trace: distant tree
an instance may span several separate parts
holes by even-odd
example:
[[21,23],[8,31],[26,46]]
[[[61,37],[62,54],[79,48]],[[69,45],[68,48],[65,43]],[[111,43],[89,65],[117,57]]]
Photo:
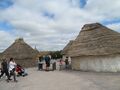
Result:
[[51,51],[50,54],[52,59],[58,59],[62,58],[61,51]]

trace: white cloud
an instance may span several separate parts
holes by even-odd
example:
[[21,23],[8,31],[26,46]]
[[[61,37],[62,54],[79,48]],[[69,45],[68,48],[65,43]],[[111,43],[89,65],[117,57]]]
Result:
[[120,32],[120,23],[115,24],[117,23],[112,23],[114,24],[110,24],[106,26],[118,32]]
[[[83,24],[94,22],[102,22],[106,20],[110,20],[115,19],[120,17],[120,11],[119,13],[120,5],[120,1],[118,0],[115,1],[111,0],[103,0],[105,1],[99,0],[86,0],[88,1],[84,8],[80,8],[78,2],[80,1],[78,0],[12,0],[14,1],[14,5],[6,9],[0,11],[0,20],[9,22],[14,28],[14,34],[12,35],[7,35],[10,33],[5,32],[5,34],[12,38],[9,40],[7,37],[5,40],[13,41],[11,40],[16,38],[14,37],[21,37],[25,38],[26,42],[33,46],[34,48],[35,44],[39,49],[40,50],[59,50],[63,48],[70,39],[74,39],[78,34]],[[44,16],[45,11],[46,12],[54,15],[54,17],[52,20],[50,17]],[[2,45],[6,44],[3,39],[1,46]],[[115,24],[114,26],[116,27],[120,27]],[[0,34],[2,34],[1,31]]]
[[103,0],[96,0],[98,1],[94,0],[88,0],[87,4],[85,8],[87,9],[85,10],[90,10],[90,12],[96,14],[97,16],[101,16],[105,18],[104,19],[108,20],[106,19],[110,20],[109,19],[119,18],[120,16],[120,12],[118,11],[120,8],[120,0],[114,0],[116,1],[111,0],[107,0],[101,1]]
[[9,33],[5,31],[1,30],[0,31],[0,51],[2,51],[7,47],[14,41],[12,40],[16,38],[15,37]]

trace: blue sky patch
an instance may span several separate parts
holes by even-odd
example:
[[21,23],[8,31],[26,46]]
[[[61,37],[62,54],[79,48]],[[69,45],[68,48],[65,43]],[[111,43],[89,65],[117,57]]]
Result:
[[120,19],[113,19],[111,20],[100,22],[105,25],[111,24],[120,23]]
[[80,8],[84,8],[87,3],[87,0],[80,0]]
[[4,22],[0,21],[0,30],[2,30],[6,31],[11,32],[13,28],[11,24],[7,22]]
[[52,19],[56,16],[54,15],[55,14],[45,11],[43,12],[43,16],[50,18],[48,19]]
[[70,0],[70,3],[72,3],[72,5],[76,7],[77,6],[81,7],[79,8],[84,8],[87,3],[87,0]]
[[0,9],[4,9],[9,7],[9,6],[13,5],[13,4],[12,0],[0,0]]

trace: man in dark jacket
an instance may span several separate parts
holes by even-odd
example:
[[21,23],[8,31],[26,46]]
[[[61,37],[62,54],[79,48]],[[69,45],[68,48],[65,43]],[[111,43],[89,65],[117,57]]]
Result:
[[45,56],[46,69],[46,71],[49,71],[50,63],[50,58],[48,54],[47,56]]
[[3,59],[2,63],[1,64],[1,72],[0,79],[4,74],[4,72],[7,77],[7,81],[11,80],[10,77],[8,70],[8,64],[6,60],[7,59]]

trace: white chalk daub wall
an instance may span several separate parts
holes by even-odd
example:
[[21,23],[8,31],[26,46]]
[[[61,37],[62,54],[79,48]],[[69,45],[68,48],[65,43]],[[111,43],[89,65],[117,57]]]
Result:
[[88,56],[84,57],[86,56],[80,57],[76,57],[72,58],[72,68],[76,70],[90,71],[103,72],[120,72],[120,56],[119,55],[117,56]]

